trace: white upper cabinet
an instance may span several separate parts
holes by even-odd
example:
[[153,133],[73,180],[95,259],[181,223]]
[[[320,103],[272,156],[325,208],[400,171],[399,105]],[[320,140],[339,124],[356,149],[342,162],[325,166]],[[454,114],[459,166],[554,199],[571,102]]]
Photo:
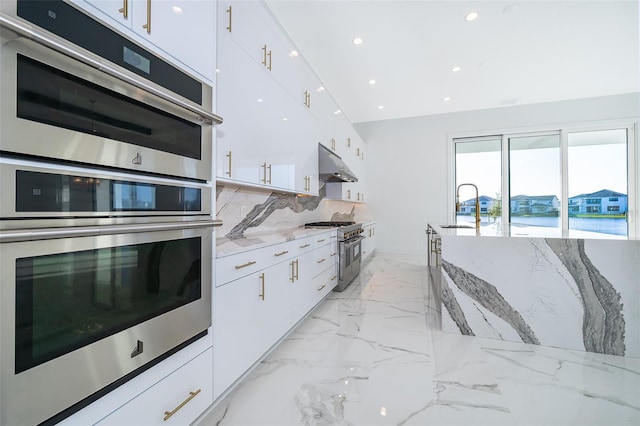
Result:
[[[216,127],[217,143],[217,179],[312,195],[318,195],[317,162],[318,122],[309,111],[309,97],[298,90],[298,97],[286,89],[283,80],[293,75],[291,61],[295,59],[304,60],[287,54],[287,47],[269,22],[270,16],[260,3],[248,1],[218,2],[218,13],[217,60],[219,71],[217,75],[217,113],[224,117],[224,123]],[[277,67],[288,67],[289,74],[273,73],[276,58],[279,62]]]
[[131,31],[135,39],[144,43],[149,43],[158,48],[161,56],[169,55],[179,64],[186,66],[208,81],[213,81],[215,76],[215,1],[189,0],[74,0],[75,4],[111,24],[115,23]]

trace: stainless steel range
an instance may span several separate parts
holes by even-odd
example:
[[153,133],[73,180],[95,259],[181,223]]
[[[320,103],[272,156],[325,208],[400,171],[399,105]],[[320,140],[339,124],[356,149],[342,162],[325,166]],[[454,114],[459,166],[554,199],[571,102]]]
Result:
[[333,291],[343,291],[360,272],[361,260],[361,242],[365,237],[362,235],[363,231],[362,224],[353,222],[333,222],[317,222],[305,224],[306,228],[329,227],[337,227],[337,233],[339,249],[339,266],[338,283]]

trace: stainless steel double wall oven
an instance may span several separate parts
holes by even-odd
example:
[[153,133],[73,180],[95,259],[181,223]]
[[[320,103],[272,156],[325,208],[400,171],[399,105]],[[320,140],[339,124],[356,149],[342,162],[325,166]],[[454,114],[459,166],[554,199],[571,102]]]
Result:
[[211,293],[213,228],[220,223],[212,219],[212,126],[222,120],[212,113],[212,88],[63,1],[13,1],[0,2],[0,87],[3,98],[0,108],[0,360],[0,424],[54,423],[80,409],[142,371],[206,334],[211,324]]

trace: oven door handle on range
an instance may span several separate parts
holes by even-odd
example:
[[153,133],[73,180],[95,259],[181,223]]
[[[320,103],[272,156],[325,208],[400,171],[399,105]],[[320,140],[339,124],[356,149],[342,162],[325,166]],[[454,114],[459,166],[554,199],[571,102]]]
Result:
[[77,60],[87,65],[139,88],[145,91],[194,113],[199,116],[203,124],[222,124],[222,118],[206,110],[172,95],[170,92],[159,89],[141,79],[135,77],[135,74],[128,74],[123,72],[98,56],[79,51],[72,43],[69,43],[62,39],[55,39],[36,27],[27,24],[4,14],[0,14],[0,26],[8,29],[21,36],[23,36],[51,49]]
[[352,246],[358,243],[366,238],[365,236],[358,235],[347,240],[340,242],[348,246]]
[[111,225],[76,227],[68,227],[36,229],[7,230],[0,233],[0,243],[41,240],[50,239],[104,235],[125,234],[160,231],[182,230],[209,227],[219,227],[224,223],[220,220],[202,220],[204,221],[184,222],[158,223],[141,224]]

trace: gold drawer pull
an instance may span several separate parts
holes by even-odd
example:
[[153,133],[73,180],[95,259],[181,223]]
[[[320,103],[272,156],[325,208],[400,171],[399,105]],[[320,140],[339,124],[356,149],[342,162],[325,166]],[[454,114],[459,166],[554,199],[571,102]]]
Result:
[[325,261],[326,259],[327,258],[323,258],[319,260],[318,259],[317,263],[321,263]]
[[326,285],[322,285],[321,287],[316,290],[319,291],[320,291],[326,287]]
[[336,238],[337,238],[337,235],[334,235],[330,237],[331,239]]
[[337,276],[335,275],[330,278],[331,281],[335,280]]
[[317,243],[323,242],[327,239],[321,239],[316,241],[319,242]]
[[246,263],[241,265],[237,265],[236,264],[235,269],[241,269],[248,266],[252,265],[256,263],[256,261],[250,261]]
[[279,253],[275,253],[274,256],[279,256],[289,253],[287,252],[289,251],[285,250]]
[[179,410],[189,402],[197,395],[201,392],[201,389],[199,389],[194,392],[189,392],[189,397],[186,399],[172,411],[165,411],[165,417],[162,419],[165,421],[167,420]]
[[329,256],[333,256],[332,257],[336,255],[338,253],[336,252],[333,253]]
[[301,245],[300,248],[305,248],[310,246],[310,244],[304,244],[306,245]]

